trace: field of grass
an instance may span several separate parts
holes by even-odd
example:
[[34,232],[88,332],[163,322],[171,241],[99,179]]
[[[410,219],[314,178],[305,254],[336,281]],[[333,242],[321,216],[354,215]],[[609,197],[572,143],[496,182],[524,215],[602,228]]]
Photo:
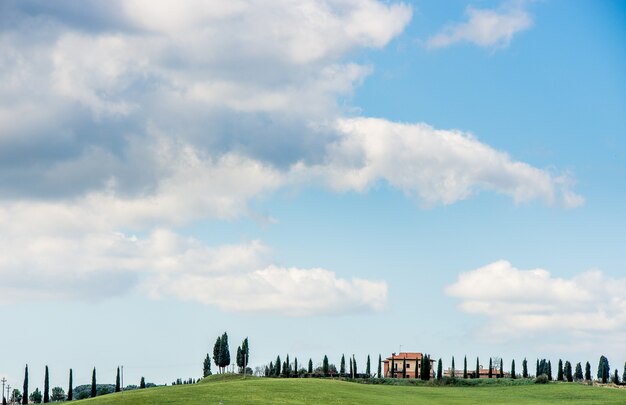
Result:
[[100,405],[126,404],[131,405],[166,404],[178,405],[211,404],[235,405],[244,404],[453,404],[471,405],[469,404],[626,404],[626,389],[595,387],[571,383],[534,384],[509,386],[496,384],[472,387],[367,385],[336,380],[316,379],[291,379],[243,378],[236,376],[224,377],[217,376],[193,385],[182,385],[131,391],[84,400],[85,404]]

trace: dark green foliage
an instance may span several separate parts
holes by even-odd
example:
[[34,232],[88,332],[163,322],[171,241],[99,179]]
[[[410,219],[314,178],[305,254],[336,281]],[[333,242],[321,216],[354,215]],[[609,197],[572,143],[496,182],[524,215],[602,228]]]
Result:
[[357,373],[358,373],[357,364],[357,363],[355,359],[354,354],[352,358],[353,374],[352,373],[353,378],[356,377]]
[[226,367],[231,363],[229,348],[228,341],[228,336],[226,332],[224,332],[221,338],[221,343],[219,352],[220,356],[220,367],[221,367],[223,372],[224,372]]
[[516,378],[515,361],[513,358],[511,365],[511,378],[515,379]]
[[557,381],[563,381],[564,379],[563,368],[563,364],[561,359],[560,358],[558,364],[557,377]]
[[115,388],[115,392],[119,392],[121,391],[120,380],[120,369],[121,368],[117,367],[116,379]]
[[142,376],[140,380],[140,383],[139,388],[141,389],[145,389],[146,387],[145,378]]
[[96,368],[94,367],[92,374],[91,392],[91,396],[92,398],[97,396],[96,374]]
[[549,381],[552,381],[553,379],[551,363],[550,359],[549,361],[548,359],[547,368],[548,373],[547,373]]
[[11,398],[12,402],[18,403],[18,404],[22,402],[22,395],[19,389],[14,389],[12,393],[11,394]]
[[350,358],[349,361],[349,374],[352,379],[353,376],[353,365],[352,358]]
[[442,373],[443,372],[442,367],[442,362],[441,358],[439,358],[437,367],[437,371],[436,378],[437,380],[441,380],[443,376]]
[[342,356],[340,362],[340,369],[339,371],[340,375],[344,376],[346,372],[345,357],[342,353]]
[[539,374],[535,379],[535,383],[538,384],[545,384],[549,382],[548,376],[545,374]]
[[249,364],[249,344],[248,337],[246,337],[242,343],[241,350],[242,348],[243,361],[244,373],[245,375],[245,371]]
[[614,371],[614,375],[612,379],[612,381],[614,384],[618,384],[620,383],[618,370],[617,367]]
[[48,403],[50,402],[49,389],[49,370],[47,364],[45,367],[44,386],[43,401],[44,403]]
[[42,394],[37,387],[34,392],[30,394],[29,398],[31,402],[36,403],[41,403],[42,401]]
[[422,360],[422,364],[420,376],[421,380],[426,381],[430,380],[431,375],[431,371],[430,356],[428,355],[423,355]]
[[580,362],[579,361],[576,365],[574,375],[574,379],[577,381],[582,381],[584,377],[583,374],[582,367]]
[[294,370],[293,370],[295,373],[297,378],[298,370],[298,363],[297,358],[298,357],[294,358]]
[[585,368],[585,380],[590,381],[591,381],[591,369],[590,364],[587,360]]
[[624,368],[624,369],[622,377],[622,383],[625,384],[626,384],[626,363],[625,361]]
[[313,372],[313,365],[312,360],[310,357],[308,364],[308,368],[307,372],[310,374],[314,373]]
[[218,368],[218,372],[221,372],[221,368],[220,365],[221,361],[220,358],[221,342],[221,338],[222,337],[218,336],[214,345],[213,352],[213,359],[215,364]]
[[499,378],[503,378],[504,376],[503,361],[504,360],[500,359],[499,377]]
[[[377,372],[378,378],[382,378],[382,359],[381,354],[379,354],[378,365]],[[625,365],[625,373],[626,371],[626,363]]]
[[603,354],[600,358],[598,367],[597,378],[603,382],[601,383],[607,383],[609,379],[610,375],[610,369],[608,360]]
[[467,363],[467,358],[465,355],[464,359],[464,363],[463,376],[464,379],[468,378]]
[[324,374],[326,377],[329,373],[329,363],[327,355],[325,355],[323,359],[322,368]]
[[69,379],[67,399],[69,401],[73,400],[73,372],[71,368],[69,371]]
[[491,378],[493,377],[493,371],[492,373],[493,368],[492,359],[490,358],[489,364],[488,377]]
[[22,404],[28,404],[28,365],[26,365],[25,370],[25,375],[23,385],[23,391]]
[[475,374],[475,378],[480,378],[480,374],[479,357],[477,357],[476,364]]
[[535,375],[536,377],[540,375],[541,374],[540,371],[541,371],[540,368],[540,362],[538,358],[537,360],[536,367],[536,371]]
[[566,361],[564,365],[564,371],[563,369],[564,377],[568,382],[572,382],[573,380],[573,375],[571,363],[568,361]]
[[286,359],[283,365],[283,376],[288,377],[290,376],[291,372],[291,366],[289,358],[289,356],[287,353]]
[[[369,353],[367,357],[366,368],[366,376],[369,378],[371,375],[371,367],[370,360],[370,356]],[[626,368],[625,369],[626,371]]]
[[236,362],[236,364],[239,368],[240,372],[240,374],[243,367],[243,357],[242,350],[240,346],[237,347]]
[[64,390],[60,387],[54,387],[51,392],[51,400],[55,402],[63,401],[67,398],[66,397]]
[[527,378],[529,377],[528,372],[527,361],[525,357],[522,364],[522,376],[523,378]]
[[394,356],[393,353],[391,359],[390,376],[391,378],[395,378],[396,374],[395,373],[395,367]]
[[279,355],[278,354],[274,367],[275,367],[274,374],[277,378],[278,377],[281,375],[281,360]]
[[212,375],[211,368],[211,359],[209,353],[207,353],[203,363],[203,377],[206,377]]
[[406,357],[403,358],[402,373],[402,378],[406,378],[407,374],[406,376]]
[[455,361],[454,356],[452,356],[452,361],[451,372],[451,376],[453,379],[456,375],[455,368]]

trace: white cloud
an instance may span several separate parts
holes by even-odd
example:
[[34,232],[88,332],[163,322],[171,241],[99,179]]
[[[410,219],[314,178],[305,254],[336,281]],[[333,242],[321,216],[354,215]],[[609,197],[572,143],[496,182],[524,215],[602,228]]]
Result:
[[561,177],[555,177],[548,172],[511,159],[507,154],[496,150],[478,141],[471,134],[450,130],[438,130],[425,124],[406,124],[371,118],[354,118],[338,120],[337,129],[341,136],[337,143],[330,145],[327,154],[327,161],[322,165],[308,169],[321,175],[334,189],[364,191],[380,180],[384,180],[428,205],[439,203],[450,204],[466,198],[481,190],[488,190],[510,196],[517,204],[538,199],[550,204],[557,202],[568,207],[580,205],[584,200],[566,188],[570,184]]
[[515,34],[528,29],[532,26],[533,22],[531,15],[518,3],[508,3],[496,10],[488,9],[478,9],[470,6],[466,8],[467,22],[451,24],[442,29],[442,31],[427,39],[428,48],[443,48],[461,42],[468,42],[483,47],[507,47]]
[[626,278],[614,279],[607,277],[597,270],[588,271],[570,278],[553,277],[548,271],[541,269],[519,270],[506,261],[498,261],[478,269],[460,274],[456,282],[445,289],[447,294],[460,299],[459,310],[470,314],[485,316],[489,321],[479,335],[493,339],[505,339],[531,337],[539,333],[550,331],[558,331],[561,335],[591,338],[593,333],[601,332],[608,339],[613,335],[626,333]]

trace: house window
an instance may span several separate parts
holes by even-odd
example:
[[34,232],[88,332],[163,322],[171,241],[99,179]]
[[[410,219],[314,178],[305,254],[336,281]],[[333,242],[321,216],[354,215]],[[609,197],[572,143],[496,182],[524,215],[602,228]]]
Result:
[[405,368],[409,369],[410,368],[410,364],[407,364],[407,367]]
[[394,365],[394,370],[397,370],[398,366],[398,365],[396,362]]

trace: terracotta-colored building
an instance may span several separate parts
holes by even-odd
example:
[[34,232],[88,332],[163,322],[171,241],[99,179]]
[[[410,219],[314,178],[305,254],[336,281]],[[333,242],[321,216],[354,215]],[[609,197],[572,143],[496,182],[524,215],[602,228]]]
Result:
[[[418,352],[401,352],[398,354],[394,353],[383,361],[384,366],[383,369],[384,377],[389,378],[403,378],[404,375],[407,378],[418,378],[423,358],[423,354]],[[431,367],[431,373],[433,370],[433,366],[434,360],[430,359]],[[403,368],[406,366],[405,372],[403,374]],[[393,363],[393,371],[391,369]]]

